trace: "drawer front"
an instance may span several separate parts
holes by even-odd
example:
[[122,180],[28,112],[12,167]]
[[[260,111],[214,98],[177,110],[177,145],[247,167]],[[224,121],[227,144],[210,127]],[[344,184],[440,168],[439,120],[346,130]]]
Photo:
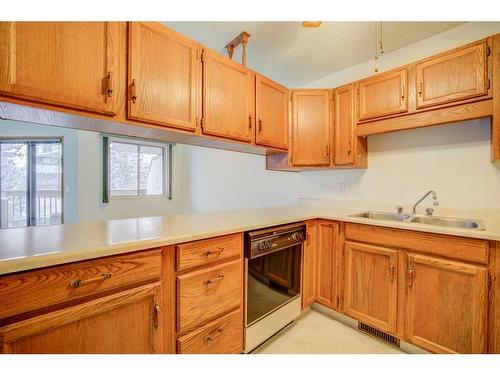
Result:
[[116,256],[43,269],[0,278],[0,319],[33,310],[42,308],[115,288],[161,277],[161,249],[125,255]]
[[177,257],[177,271],[183,271],[200,266],[208,265],[214,262],[223,260],[238,256],[241,257],[243,249],[243,237],[241,233],[237,234],[197,241],[176,245]]
[[489,242],[484,240],[454,236],[429,233],[373,226],[369,225],[348,223],[346,226],[346,239],[396,248],[413,250],[419,252],[484,264],[488,263]]
[[242,283],[243,265],[241,259],[228,263],[177,277],[178,305],[178,332],[185,332],[194,329],[239,307],[242,301]]
[[243,348],[243,321],[242,310],[239,309],[193,332],[178,339],[178,353],[183,354],[238,354],[242,352]]

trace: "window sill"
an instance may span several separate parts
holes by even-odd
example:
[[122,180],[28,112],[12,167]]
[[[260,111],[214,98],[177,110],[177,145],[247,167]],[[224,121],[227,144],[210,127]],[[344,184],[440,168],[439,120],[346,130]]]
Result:
[[113,201],[128,200],[148,200],[152,199],[153,200],[162,199],[173,200],[167,196],[169,195],[141,195],[139,196],[110,196],[109,199],[109,204]]

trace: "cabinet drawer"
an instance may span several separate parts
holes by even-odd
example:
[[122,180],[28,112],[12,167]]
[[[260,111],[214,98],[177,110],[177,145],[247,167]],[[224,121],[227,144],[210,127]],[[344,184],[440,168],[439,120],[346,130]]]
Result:
[[160,277],[161,269],[161,249],[105,258],[43,269],[0,278],[0,319],[29,311],[46,307],[55,304],[69,301],[107,290]]
[[177,277],[178,299],[178,331],[184,332],[200,326],[237,308],[241,305],[242,297],[242,279],[243,267],[241,259]]
[[241,258],[243,245],[242,233],[231,235],[186,243],[177,245],[176,247],[177,255],[177,271],[184,271],[196,267],[210,264],[214,262],[231,258],[237,256]]
[[178,339],[178,353],[183,354],[237,354],[242,352],[243,346],[243,327],[242,310],[239,309],[193,332]]

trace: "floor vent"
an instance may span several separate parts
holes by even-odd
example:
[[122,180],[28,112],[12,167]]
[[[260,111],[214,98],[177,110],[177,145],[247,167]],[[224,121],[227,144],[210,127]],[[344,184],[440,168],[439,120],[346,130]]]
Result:
[[364,323],[358,322],[358,329],[362,331],[391,345],[399,348],[400,346],[400,340],[397,338],[391,335],[379,330]]

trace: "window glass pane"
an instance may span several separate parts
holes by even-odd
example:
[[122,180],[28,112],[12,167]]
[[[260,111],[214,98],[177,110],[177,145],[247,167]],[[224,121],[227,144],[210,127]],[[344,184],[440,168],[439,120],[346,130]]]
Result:
[[109,148],[110,158],[110,195],[115,196],[138,195],[138,146],[133,144],[114,142],[110,142]]
[[0,185],[1,189],[0,194],[0,227],[4,228],[19,227],[26,226],[28,217],[27,210],[27,192],[28,188],[27,179],[28,168],[27,159],[27,152],[28,148],[27,143],[0,143]]
[[38,143],[34,145],[35,149],[36,164],[35,187],[36,188],[35,199],[31,202],[34,204],[35,220],[34,225],[39,225],[60,224],[62,216],[62,188],[61,143]]
[[144,146],[140,146],[140,195],[159,195],[163,194],[163,148],[159,147]]

